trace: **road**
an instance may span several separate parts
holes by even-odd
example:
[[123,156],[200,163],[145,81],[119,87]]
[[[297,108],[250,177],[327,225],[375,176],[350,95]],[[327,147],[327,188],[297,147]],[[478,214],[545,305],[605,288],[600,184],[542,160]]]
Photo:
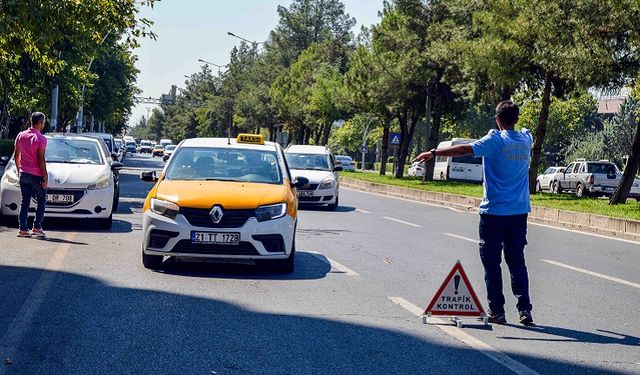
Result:
[[[479,373],[506,374],[565,373],[640,374],[640,244],[540,226],[530,225],[527,252],[536,327],[526,328],[516,324],[456,328],[449,325],[424,324],[415,314],[424,308],[454,263],[459,259],[486,308],[482,269],[477,251],[477,215],[438,207],[343,189],[339,211],[302,210],[297,239],[296,271],[289,275],[274,274],[248,266],[228,266],[205,264],[177,264],[160,273],[144,269],[140,263],[141,215],[142,201],[151,186],[138,180],[140,169],[162,168],[162,161],[145,156],[127,157],[122,178],[121,203],[110,232],[97,231],[85,222],[45,222],[49,240],[17,239],[14,228],[0,227],[0,358],[0,374],[176,373],[185,374],[460,374]],[[508,321],[517,322],[514,299],[506,288]]]

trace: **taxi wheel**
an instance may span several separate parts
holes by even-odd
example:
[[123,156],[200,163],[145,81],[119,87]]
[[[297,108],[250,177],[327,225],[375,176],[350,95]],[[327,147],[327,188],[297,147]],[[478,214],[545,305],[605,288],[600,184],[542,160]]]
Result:
[[145,268],[155,270],[161,269],[163,264],[163,256],[149,255],[148,255],[143,252],[142,255],[142,263]]

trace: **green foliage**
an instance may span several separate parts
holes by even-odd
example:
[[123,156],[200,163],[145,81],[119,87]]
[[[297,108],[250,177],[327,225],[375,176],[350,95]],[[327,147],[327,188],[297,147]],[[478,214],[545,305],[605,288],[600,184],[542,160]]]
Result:
[[10,156],[13,154],[14,150],[14,140],[0,139],[0,156]]

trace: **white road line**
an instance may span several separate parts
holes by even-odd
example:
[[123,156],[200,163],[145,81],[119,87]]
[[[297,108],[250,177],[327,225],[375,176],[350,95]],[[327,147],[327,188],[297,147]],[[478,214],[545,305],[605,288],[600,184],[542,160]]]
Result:
[[[70,243],[63,243],[58,245],[52,257],[48,263],[28,296],[18,312],[7,328],[6,332],[0,342],[0,357],[5,358],[13,359],[17,349],[25,335],[30,328],[35,315],[39,309],[46,296],[48,291],[53,283],[56,273],[61,267],[62,263],[70,248]],[[71,232],[65,236],[65,240],[71,241],[76,238],[76,233]],[[0,374],[4,374],[8,368],[7,366],[0,366]]]
[[539,259],[543,262],[567,269],[597,277],[611,281],[626,285],[640,289],[640,284],[632,282],[622,279],[591,271],[569,265],[554,261],[545,259]]
[[445,232],[444,235],[459,239],[477,244],[479,243],[479,241],[475,239],[470,238],[454,234]]
[[361,213],[370,214],[370,213],[371,212],[360,209],[357,208],[354,210]]
[[349,188],[345,187],[339,187],[342,189],[356,192],[366,194],[373,195],[386,198],[394,199],[403,201],[416,204],[420,204],[445,209],[451,210],[452,211],[465,213],[466,211],[461,210],[451,207],[444,206],[437,204],[418,201],[397,197],[387,195],[383,194],[368,192],[356,189]]
[[640,244],[640,242],[631,240],[624,239],[593,233],[575,230],[560,227],[549,225],[544,224],[536,223],[529,221],[529,224],[543,227],[553,229],[576,233],[597,237],[610,240],[615,240],[628,243],[635,244]]
[[321,254],[317,252],[307,251],[307,252],[320,260],[329,264],[331,268],[336,270],[348,276],[361,276],[356,272],[336,261]]
[[[446,320],[435,318],[429,318],[433,321],[437,322],[437,327],[452,337],[459,341],[480,352],[494,361],[519,375],[538,375],[539,373],[492,347],[479,339],[462,330],[452,325]],[[423,314],[424,310],[401,297],[388,297],[391,301],[400,306],[414,315],[419,316]]]
[[383,218],[387,220],[388,220],[403,224],[418,228],[420,228],[423,226],[416,224],[401,220],[390,217],[384,216]]

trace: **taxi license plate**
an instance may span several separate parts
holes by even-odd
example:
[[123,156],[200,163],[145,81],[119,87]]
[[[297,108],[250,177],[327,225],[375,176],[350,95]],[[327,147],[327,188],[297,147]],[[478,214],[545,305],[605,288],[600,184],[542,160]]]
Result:
[[298,197],[312,197],[314,196],[314,192],[312,191],[298,191]]
[[240,241],[240,235],[239,233],[199,232],[191,232],[191,239],[192,243],[202,244],[223,245],[239,245]]
[[70,194],[48,194],[47,193],[46,198],[47,203],[74,203],[74,195]]

